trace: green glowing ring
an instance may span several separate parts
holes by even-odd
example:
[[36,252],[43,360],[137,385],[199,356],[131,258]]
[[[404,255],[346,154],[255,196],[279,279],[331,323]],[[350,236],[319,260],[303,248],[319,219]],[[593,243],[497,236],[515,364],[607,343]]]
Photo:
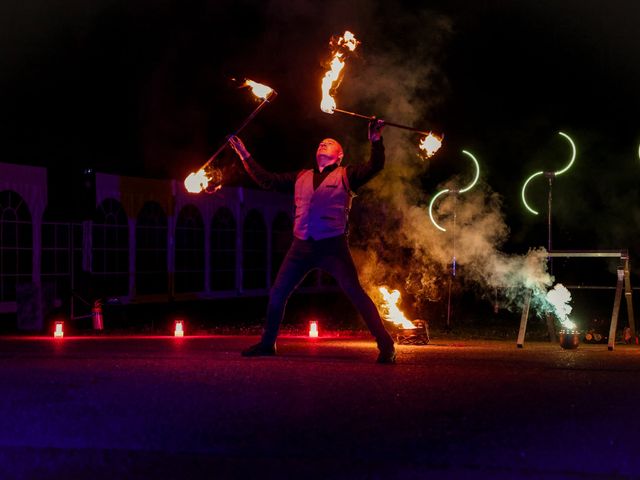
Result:
[[523,203],[526,209],[530,211],[532,213],[538,216],[538,212],[529,206],[526,200],[525,191],[528,184],[531,180],[537,176],[541,175],[545,172],[541,171],[535,173],[528,178],[525,182],[522,188],[521,195]]
[[449,192],[451,190],[447,189],[444,189],[436,194],[432,199],[429,205],[429,216],[431,220],[435,227],[444,232],[446,231],[446,229],[437,224],[433,216],[433,211],[432,213],[434,203],[438,197]]
[[640,159],[640,144],[638,147],[638,156]]
[[554,173],[555,177],[567,171],[571,167],[575,160],[576,156],[576,148],[575,144],[571,138],[566,134],[562,132],[557,132],[561,135],[566,138],[569,142],[571,146],[572,150],[572,155],[571,159],[569,163],[565,168]]
[[476,168],[476,172],[475,176],[473,180],[468,186],[463,189],[459,190],[459,193],[463,193],[469,191],[476,183],[479,177],[480,171],[479,163],[475,157],[469,152],[465,150],[461,152],[467,155],[472,159],[474,163]]

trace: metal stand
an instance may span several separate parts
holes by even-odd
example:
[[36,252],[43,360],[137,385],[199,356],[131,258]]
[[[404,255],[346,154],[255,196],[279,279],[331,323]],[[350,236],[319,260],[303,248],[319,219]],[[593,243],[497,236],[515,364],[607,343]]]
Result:
[[[636,337],[636,332],[632,299],[632,291],[630,279],[630,264],[629,255],[627,250],[619,250],[617,251],[562,251],[548,252],[549,258],[619,258],[621,263],[617,270],[617,282],[615,287],[589,286],[567,286],[568,289],[596,289],[611,288],[616,290],[613,307],[609,332],[608,349],[610,352],[614,349],[617,326],[623,290],[626,298],[627,311],[629,326],[632,335]],[[524,303],[517,343],[517,348],[523,348],[532,292],[528,291]],[[555,343],[555,334],[553,340]],[[549,323],[549,315],[547,320]]]
[[456,232],[457,210],[457,191],[453,191],[454,193],[453,221],[452,232],[452,266],[451,275],[449,279],[448,292],[447,317],[446,322],[446,330],[449,331],[451,330],[451,316],[452,318],[451,294],[453,281],[456,276],[457,265],[456,252]]

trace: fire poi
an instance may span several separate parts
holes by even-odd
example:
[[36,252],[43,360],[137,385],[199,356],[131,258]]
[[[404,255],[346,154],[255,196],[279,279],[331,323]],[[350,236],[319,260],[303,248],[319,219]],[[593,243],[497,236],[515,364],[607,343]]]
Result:
[[[197,172],[190,173],[185,179],[184,184],[187,191],[191,193],[199,193],[203,191],[209,193],[213,193],[222,187],[221,171],[211,168],[211,164],[216,157],[223,151],[227,144],[225,141],[208,159]],[[250,88],[254,96],[262,101],[235,131],[231,136],[236,136],[244,129],[264,106],[271,101],[277,96],[277,92],[268,86],[247,79],[242,86]]]
[[[335,99],[336,92],[344,77],[344,68],[346,63],[346,59],[357,47],[360,43],[351,31],[345,31],[344,35],[340,37],[332,37],[330,41],[331,53],[331,59],[328,61],[329,69],[325,74],[321,82],[322,98],[320,106],[321,110],[326,113],[331,114],[338,112],[352,117],[364,119],[370,121],[378,119],[376,116],[365,115],[338,108]],[[424,135],[420,142],[419,147],[427,158],[433,156],[442,145],[443,136],[434,134],[433,132],[384,120],[385,126],[389,126],[411,131]]]

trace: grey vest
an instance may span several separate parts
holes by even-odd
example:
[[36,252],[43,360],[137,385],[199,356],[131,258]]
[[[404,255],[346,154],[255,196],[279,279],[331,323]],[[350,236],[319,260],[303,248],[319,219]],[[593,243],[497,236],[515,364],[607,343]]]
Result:
[[300,173],[295,184],[295,216],[293,233],[296,238],[304,240],[311,238],[319,240],[340,235],[346,232],[349,210],[351,205],[352,193],[349,188],[345,167],[337,166],[324,180],[314,192],[313,185],[313,170],[305,170]]

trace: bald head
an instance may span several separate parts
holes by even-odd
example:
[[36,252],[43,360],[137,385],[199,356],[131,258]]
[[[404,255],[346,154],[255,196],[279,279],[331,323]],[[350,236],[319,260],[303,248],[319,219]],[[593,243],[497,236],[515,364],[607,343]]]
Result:
[[316,154],[316,158],[319,169],[321,171],[326,167],[333,164],[340,164],[344,155],[342,146],[335,139],[327,138],[320,142]]

